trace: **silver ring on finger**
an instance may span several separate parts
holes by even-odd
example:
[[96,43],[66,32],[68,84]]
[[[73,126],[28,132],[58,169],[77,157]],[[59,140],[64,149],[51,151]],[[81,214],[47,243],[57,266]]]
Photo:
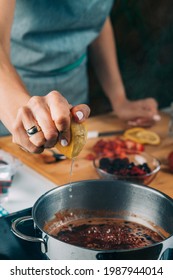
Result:
[[39,132],[40,130],[41,132],[41,129],[39,125],[35,125],[30,128],[26,130],[27,135],[30,137]]

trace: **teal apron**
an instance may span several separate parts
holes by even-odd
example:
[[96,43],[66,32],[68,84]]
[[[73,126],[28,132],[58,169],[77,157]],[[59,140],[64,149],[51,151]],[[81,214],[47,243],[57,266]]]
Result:
[[[59,90],[72,105],[87,102],[88,89],[87,70],[86,66],[87,62],[87,50],[88,46],[98,35],[104,23],[106,18],[109,14],[114,0],[50,0],[17,0],[13,25],[11,35],[11,56],[12,62],[26,86],[31,95],[44,95],[53,90]],[[7,134],[6,129],[0,126],[0,135]]]

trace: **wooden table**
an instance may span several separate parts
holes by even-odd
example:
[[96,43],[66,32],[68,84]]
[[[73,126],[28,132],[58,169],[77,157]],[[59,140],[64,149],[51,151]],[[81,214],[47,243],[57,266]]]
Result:
[[[98,140],[98,138],[92,139],[88,139],[86,144],[83,150],[79,156],[74,162],[72,171],[72,175],[70,178],[71,160],[67,159],[59,162],[48,164],[44,162],[43,157],[47,152],[42,155],[31,154],[23,151],[17,145],[12,143],[11,136],[6,137],[0,137],[0,148],[16,156],[19,160],[47,178],[59,186],[70,182],[71,181],[75,181],[91,179],[99,179],[97,174],[93,167],[92,161],[85,159],[85,156],[92,151],[92,147]],[[145,151],[153,155],[159,159],[162,163],[161,168],[157,176],[154,180],[150,185],[150,186],[159,190],[165,193],[173,198],[173,173],[171,174],[166,163],[167,156],[169,152],[173,150],[173,137],[168,137],[168,128],[169,116],[163,113],[161,121],[151,128],[151,129],[159,134],[161,138],[161,143],[156,146],[146,145]],[[127,129],[126,124],[119,120],[112,114],[105,115],[89,118],[87,122],[88,130],[99,130],[100,132],[114,130],[123,129]]]

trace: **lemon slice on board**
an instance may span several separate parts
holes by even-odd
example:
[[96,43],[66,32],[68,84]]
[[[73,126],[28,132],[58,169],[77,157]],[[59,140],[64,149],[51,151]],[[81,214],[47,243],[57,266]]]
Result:
[[158,145],[160,142],[160,138],[158,134],[152,131],[150,131],[146,129],[139,127],[134,127],[136,128],[132,128],[125,131],[124,136],[127,140],[128,139],[135,141],[139,143],[144,144]]
[[59,152],[63,154],[68,158],[75,158],[80,153],[84,146],[86,142],[87,136],[87,132],[86,125],[83,123],[77,123],[73,120],[71,120],[71,127],[70,125],[71,133],[71,139],[70,144],[64,147],[58,142],[57,143],[55,146],[58,150]]

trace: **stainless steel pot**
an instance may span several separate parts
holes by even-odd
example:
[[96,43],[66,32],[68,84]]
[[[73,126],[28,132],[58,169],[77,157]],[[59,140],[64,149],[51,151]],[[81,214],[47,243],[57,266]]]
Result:
[[[49,259],[81,259],[134,259],[168,259],[173,251],[173,200],[166,195],[152,188],[123,181],[91,180],[76,182],[55,188],[42,195],[35,203],[32,210],[32,217],[23,217],[13,221],[12,228],[13,233],[24,240],[41,243],[41,250],[45,253]],[[110,213],[119,218],[132,220],[142,224],[152,226],[153,224],[167,232],[169,236],[161,242],[145,247],[138,249],[102,251],[88,249],[79,247],[62,242],[51,236],[43,230],[45,223],[53,218],[55,213],[67,209],[72,211],[80,209],[86,211],[86,209],[94,212],[102,211],[108,215]],[[42,237],[33,237],[22,234],[18,229],[19,224],[32,219],[35,225],[42,233]]]

